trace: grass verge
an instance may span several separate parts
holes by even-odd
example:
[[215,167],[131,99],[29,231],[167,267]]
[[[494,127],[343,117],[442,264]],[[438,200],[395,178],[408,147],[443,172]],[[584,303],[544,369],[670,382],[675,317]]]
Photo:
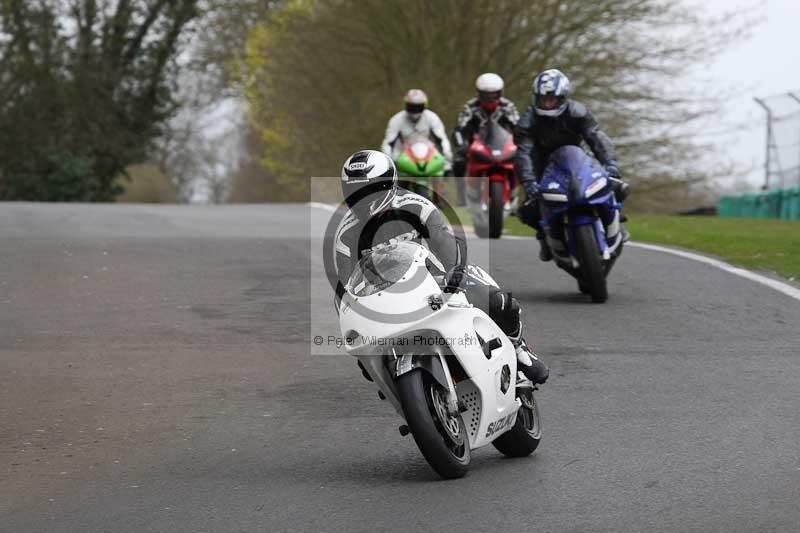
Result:
[[[627,227],[634,241],[669,245],[694,250],[719,257],[730,263],[752,269],[772,271],[793,281],[800,279],[800,221],[767,220],[746,218],[728,218],[697,216],[635,215],[630,215]],[[532,236],[534,231],[514,217],[506,220],[503,234]],[[471,219],[464,208],[457,208],[457,216],[466,224],[471,224]]]

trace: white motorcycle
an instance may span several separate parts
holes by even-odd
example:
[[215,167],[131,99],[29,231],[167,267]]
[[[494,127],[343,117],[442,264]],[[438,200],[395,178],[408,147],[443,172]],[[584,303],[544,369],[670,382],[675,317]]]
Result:
[[[490,444],[507,456],[520,457],[529,455],[537,448],[541,435],[538,407],[534,397],[535,386],[516,371],[517,359],[511,341],[487,314],[470,304],[462,292],[448,293],[442,292],[443,280],[432,275],[425,263],[430,251],[415,242],[400,242],[383,246],[365,255],[351,275],[340,305],[340,326],[347,351],[356,357],[365,376],[379,387],[379,397],[390,402],[406,423],[399,428],[402,435],[412,434],[420,450],[433,469],[444,478],[457,478],[465,475],[470,462],[471,450]],[[466,275],[497,286],[489,274],[477,267],[469,266]]]

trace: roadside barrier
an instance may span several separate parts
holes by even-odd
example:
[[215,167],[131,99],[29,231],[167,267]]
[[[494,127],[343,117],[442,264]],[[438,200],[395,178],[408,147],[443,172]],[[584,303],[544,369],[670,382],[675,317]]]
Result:
[[800,220],[800,187],[785,189],[778,189],[756,193],[748,193],[732,196],[724,196],[719,199],[717,205],[718,215],[722,217],[747,217],[767,219]]

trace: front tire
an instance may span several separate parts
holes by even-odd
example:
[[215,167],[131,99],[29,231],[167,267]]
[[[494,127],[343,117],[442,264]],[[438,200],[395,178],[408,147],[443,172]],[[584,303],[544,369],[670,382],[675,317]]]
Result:
[[521,404],[514,426],[507,432],[503,434],[492,442],[493,446],[504,455],[511,457],[526,457],[535,451],[541,440],[542,433],[538,408],[533,391],[520,395]]
[[503,229],[504,185],[503,181],[491,181],[489,185],[489,237],[493,239],[500,238]]
[[467,472],[471,457],[468,436],[464,422],[460,415],[453,417],[442,411],[443,394],[447,392],[426,372],[419,370],[413,370],[397,378],[396,384],[399,397],[408,426],[418,447],[429,464],[442,478],[451,479],[463,477]]
[[583,285],[587,289],[593,303],[602,303],[606,301],[608,296],[606,282],[605,271],[594,231],[593,225],[582,225],[575,229],[576,244],[580,269]]

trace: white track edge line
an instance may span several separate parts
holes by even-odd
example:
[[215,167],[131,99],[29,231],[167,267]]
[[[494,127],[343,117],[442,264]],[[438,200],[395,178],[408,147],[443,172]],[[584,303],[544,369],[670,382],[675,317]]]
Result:
[[317,202],[308,202],[307,204],[309,207],[322,209],[327,211],[330,212],[335,212],[336,208],[333,206],[328,204]]
[[727,272],[759,283],[800,301],[800,289],[788,284],[754,272],[743,268],[737,267],[725,262],[702,255],[686,251],[650,244],[634,242],[629,242],[625,245],[636,248],[666,253],[704,263],[715,267]]
[[[710,265],[729,273],[761,284],[800,301],[800,289],[788,284],[743,268],[737,267],[725,262],[702,255],[686,251],[651,244],[634,242],[627,242],[626,246],[665,253],[689,259]],[[326,210],[333,213],[336,209],[331,205],[314,202],[308,202],[309,206]],[[532,237],[503,235],[502,239],[515,240],[523,240],[532,239]]]

